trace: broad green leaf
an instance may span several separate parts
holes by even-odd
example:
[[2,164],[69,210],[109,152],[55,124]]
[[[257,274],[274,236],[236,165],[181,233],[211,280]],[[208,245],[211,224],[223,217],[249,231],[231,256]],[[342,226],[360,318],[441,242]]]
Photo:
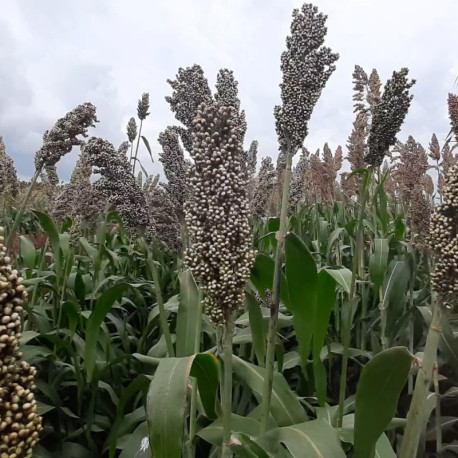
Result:
[[[149,142],[146,137],[142,136],[141,137],[145,146],[146,147],[149,154],[152,162],[154,163],[154,160],[152,154],[151,148]],[[145,172],[144,172],[147,177],[149,175]]]
[[387,269],[389,250],[389,243],[388,239],[384,238],[376,238],[374,241],[374,251],[371,255],[369,261],[369,270],[371,279],[374,285],[374,290],[378,291],[383,281],[385,273]]
[[211,354],[198,354],[187,357],[162,359],[158,367],[148,390],[147,403],[147,414],[149,426],[149,434],[151,447],[155,458],[161,458],[180,457],[183,439],[184,417],[188,387],[190,376],[196,377],[202,402],[214,406],[218,381],[217,377],[218,371],[216,357]]
[[132,433],[127,436],[125,444],[123,446],[121,454],[120,453],[119,458],[152,458],[151,450],[149,445],[148,432],[148,426],[147,422],[143,422]]
[[262,312],[259,305],[254,297],[250,293],[246,293],[246,303],[248,311],[252,338],[252,343],[255,354],[258,361],[258,365],[264,366],[265,350],[266,335]]
[[394,347],[377,354],[369,361],[364,368],[357,386],[355,414],[355,433],[354,437],[355,447],[355,458],[373,458],[375,453],[375,444],[387,427],[394,416],[401,391],[405,384],[411,367],[412,357],[408,350],[404,347]]
[[[285,426],[306,421],[307,416],[302,406],[294,393],[289,387],[284,377],[279,372],[274,372],[273,385],[271,401],[271,412],[278,425]],[[262,396],[264,379],[266,375],[265,368],[255,366],[233,355],[233,367],[234,373],[248,385],[258,396]]]
[[316,264],[314,259],[302,240],[300,240],[294,233],[289,233],[285,239],[285,267],[290,303],[288,308],[292,312],[295,330],[302,362],[302,366],[304,370],[309,356],[314,328],[317,303],[317,284],[318,278]]
[[[255,262],[251,271],[251,281],[263,299],[266,299],[266,290],[272,291],[273,287],[273,282],[275,262],[271,257],[260,252],[256,257]],[[281,301],[287,305],[289,303],[288,290],[285,277],[282,274]]]
[[293,458],[345,458],[345,454],[342,449],[338,438],[337,431],[333,428],[324,420],[315,420],[302,423],[286,427],[274,429],[259,437],[255,442],[262,446],[264,450],[268,452],[271,457],[277,457],[282,447],[281,443],[286,447]]
[[95,365],[97,343],[99,335],[100,327],[109,311],[110,311],[115,301],[119,300],[128,285],[124,283],[120,283],[113,286],[104,291],[98,299],[92,312],[87,322],[86,335],[86,350],[85,359],[88,381],[91,381],[93,376]]
[[320,357],[322,347],[324,344],[328,328],[331,312],[336,300],[336,283],[333,277],[329,275],[327,271],[323,270],[318,274],[317,285],[317,303],[316,312],[313,335],[313,347],[312,352],[315,384],[318,400],[321,406],[325,404],[327,392],[327,377],[325,367]]
[[352,273],[348,268],[343,268],[341,269],[325,269],[335,280],[343,289],[346,293],[350,293],[350,292]]
[[[260,429],[260,423],[253,418],[232,414],[231,417],[231,426],[232,432],[244,433],[250,436],[258,436]],[[198,436],[213,445],[221,445],[223,436],[223,422],[222,418],[219,418],[198,432]]]
[[192,355],[199,351],[198,344],[200,341],[200,326],[197,325],[201,321],[202,307],[199,295],[199,291],[190,270],[179,273],[180,289],[180,299],[177,317],[176,346],[176,355],[179,357]]
[[20,254],[22,261],[23,266],[27,268],[32,269],[35,267],[36,253],[35,247],[32,241],[28,238],[24,236],[20,236]]
[[264,451],[260,445],[256,444],[249,436],[245,434],[236,433],[231,436],[230,447],[232,452],[234,452],[235,456],[239,458],[269,458],[269,455]]

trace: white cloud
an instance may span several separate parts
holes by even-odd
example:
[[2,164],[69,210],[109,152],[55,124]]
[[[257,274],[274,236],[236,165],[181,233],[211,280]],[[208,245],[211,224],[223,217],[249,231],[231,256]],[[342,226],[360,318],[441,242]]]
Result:
[[[277,148],[272,110],[279,99],[280,57],[289,28],[292,8],[302,3],[295,0],[202,0],[191,2],[187,0],[157,0],[150,2],[139,0],[81,0],[75,2],[3,0],[0,24],[0,131],[22,177],[33,173],[33,154],[41,145],[42,134],[60,117],[80,103],[90,101],[98,107],[99,124],[92,134],[105,137],[117,145],[125,138],[124,129],[129,117],[135,114],[137,101],[142,92],[151,92],[151,115],[146,121],[144,130],[156,157],[160,147],[156,142],[159,132],[174,121],[164,97],[170,93],[166,78],[174,78],[178,67],[200,63],[212,85],[219,67],[231,67],[239,81],[240,96],[248,118],[247,144],[253,139],[260,140],[260,154],[276,156]],[[375,66],[384,81],[396,70],[406,65],[417,82],[413,89],[416,98],[400,135],[403,140],[410,134],[426,146],[433,131],[444,139],[448,131],[446,104],[447,92],[457,90],[453,83],[458,75],[458,58],[455,53],[458,43],[453,17],[458,16],[458,2],[453,0],[408,2],[365,0],[321,0],[318,7],[328,15],[328,45],[340,54],[336,72],[332,76],[314,112],[306,145],[313,152],[327,141],[334,150],[338,143],[345,144],[353,122],[351,74],[356,63],[369,71]],[[73,156],[64,159],[59,168],[62,178],[67,178],[75,160]],[[143,150],[142,161],[149,165],[149,155]],[[159,166],[156,162],[149,170],[157,171]]]

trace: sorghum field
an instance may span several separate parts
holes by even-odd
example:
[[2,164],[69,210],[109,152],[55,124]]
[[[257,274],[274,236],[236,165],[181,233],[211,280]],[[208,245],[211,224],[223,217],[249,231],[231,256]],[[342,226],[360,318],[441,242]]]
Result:
[[[305,147],[309,121],[340,56],[325,46],[327,17],[309,3],[294,12],[282,59],[281,105],[274,108],[279,149],[276,165],[254,141],[246,151],[243,146],[247,123],[233,71],[222,68],[212,89],[199,65],[178,69],[166,99],[177,121],[175,126],[166,126],[157,140],[162,148],[159,158],[153,157],[150,142],[141,133],[150,113],[150,94],[141,94],[136,115],[127,124],[126,141],[117,148],[97,135],[96,106],[83,102],[49,127],[35,156],[35,174],[30,182],[19,182],[12,160],[0,140],[1,219],[0,286],[0,457],[223,458],[458,457],[458,160],[454,152],[458,135],[458,95],[447,97],[451,131],[442,145],[432,132],[430,145],[421,145],[411,136],[404,142],[396,138],[410,107],[414,82],[407,68],[396,69],[385,83],[379,79],[377,71],[354,67],[354,125],[343,147],[309,152]],[[69,183],[60,184],[55,165],[71,150],[80,154]],[[165,176],[149,176],[138,158],[139,148],[148,150],[152,160],[161,162]],[[351,173],[340,172],[344,158],[351,164]]]

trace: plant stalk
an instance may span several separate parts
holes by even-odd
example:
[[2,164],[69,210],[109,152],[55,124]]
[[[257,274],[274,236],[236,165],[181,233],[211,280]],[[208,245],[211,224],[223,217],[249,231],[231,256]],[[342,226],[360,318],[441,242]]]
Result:
[[223,435],[222,458],[230,458],[232,455],[229,445],[231,434],[232,397],[232,350],[234,326],[234,313],[229,311],[226,315],[226,321],[223,332],[222,353],[222,358],[224,366],[223,372],[222,401],[223,431]]
[[266,374],[264,379],[261,409],[261,434],[267,431],[269,419],[273,381],[275,352],[277,333],[277,326],[280,300],[281,288],[282,268],[284,253],[284,243],[287,230],[288,218],[288,208],[290,188],[292,163],[292,155],[289,146],[286,150],[286,166],[283,185],[279,230],[276,235],[277,243],[274,272],[272,296],[267,344],[266,361]]
[[432,321],[429,328],[422,362],[418,372],[410,408],[407,417],[407,422],[401,447],[399,458],[411,458],[415,456],[417,451],[423,420],[423,408],[430,386],[432,378],[433,366],[436,360],[438,344],[441,336],[444,317],[440,304],[434,306]]
[[143,120],[140,120],[139,133],[138,131],[137,143],[134,157],[133,166],[133,175],[135,179],[135,171],[136,167],[137,157],[141,135],[142,127]]
[[[370,172],[368,171],[364,176],[361,184],[360,201],[356,238],[355,251],[353,258],[352,275],[350,289],[348,306],[353,308],[356,295],[356,288],[357,276],[362,277],[364,266],[363,249],[364,251],[364,235],[363,226],[364,214],[368,196],[368,187]],[[347,374],[349,354],[351,339],[352,310],[348,310],[348,316],[344,331],[342,365],[340,381],[338,419],[338,427],[342,426],[344,411],[344,405],[346,390]]]

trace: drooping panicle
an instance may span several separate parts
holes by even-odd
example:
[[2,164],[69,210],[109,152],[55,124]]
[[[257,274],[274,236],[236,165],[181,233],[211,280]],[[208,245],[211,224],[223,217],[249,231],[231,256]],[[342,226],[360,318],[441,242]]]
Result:
[[184,158],[184,153],[180,143],[179,135],[174,128],[169,126],[159,136],[158,141],[162,147],[162,151],[159,155],[167,182],[165,187],[171,198],[175,203],[176,208],[181,215],[183,211],[183,205],[186,199],[187,193],[186,166]]
[[193,129],[193,121],[197,113],[198,107],[203,103],[208,103],[212,101],[212,95],[208,83],[201,66],[196,64],[191,67],[183,68],[179,68],[178,73],[175,80],[167,80],[173,90],[172,96],[167,96],[166,100],[169,104],[172,111],[175,115],[176,119],[189,129]]
[[287,137],[289,140],[292,154],[295,154],[302,145],[308,132],[308,121],[326,83],[335,69],[334,63],[338,60],[338,54],[333,53],[330,48],[322,46],[327,32],[325,25],[327,17],[318,11],[316,7],[310,4],[304,4],[300,10],[296,9],[293,12],[293,19],[291,25],[291,35],[286,38],[287,50],[281,55],[281,68],[283,75],[283,79],[280,85],[282,105],[275,107],[274,111],[277,133],[281,150],[287,147]]
[[439,304],[449,309],[457,310],[458,302],[458,188],[458,163],[455,163],[449,171],[445,179],[442,195],[442,203],[436,206],[433,214],[431,218],[429,242],[434,254],[435,264],[434,270],[431,275],[432,285],[433,289],[439,296]]
[[409,91],[414,84],[415,80],[408,81],[408,68],[403,68],[398,72],[394,71],[392,76],[385,85],[383,93],[379,104],[374,107],[372,111],[372,117],[370,131],[368,141],[368,150],[365,156],[365,162],[371,166],[379,167],[382,163],[385,156],[389,148],[395,144],[397,135],[404,121],[413,98]]
[[87,157],[90,165],[99,168],[94,171],[102,176],[94,184],[95,188],[103,194],[108,200],[112,204],[116,207],[128,230],[133,231],[138,228],[145,230],[151,230],[151,223],[148,215],[145,197],[140,187],[137,185],[126,156],[119,154],[111,143],[100,138],[93,137],[83,146],[82,151]]
[[37,152],[35,156],[35,164],[36,170],[41,170],[46,166],[54,166],[63,156],[71,151],[74,146],[79,146],[83,144],[83,140],[80,139],[79,136],[87,137],[87,132],[90,127],[94,127],[97,121],[96,114],[96,108],[90,103],[84,103],[68,113],[64,117],[59,119],[51,130],[45,132],[43,139],[43,145]]
[[190,198],[185,207],[187,224],[191,245],[186,256],[186,262],[201,285],[209,315],[214,322],[220,324],[225,322],[228,314],[243,305],[245,283],[249,277],[254,255],[251,245],[248,202],[246,192],[246,179],[243,173],[242,147],[237,122],[237,111],[232,107],[225,106],[218,102],[200,105],[194,123],[192,158],[194,163],[190,178]]
[[27,298],[27,294],[17,271],[12,269],[10,259],[6,254],[7,249],[4,245],[4,229],[0,226],[0,438],[0,457],[32,458],[32,450],[38,441],[42,426],[41,419],[37,412],[37,403],[33,392],[36,370],[25,361],[20,350],[21,328],[21,318],[23,311],[23,304]]

